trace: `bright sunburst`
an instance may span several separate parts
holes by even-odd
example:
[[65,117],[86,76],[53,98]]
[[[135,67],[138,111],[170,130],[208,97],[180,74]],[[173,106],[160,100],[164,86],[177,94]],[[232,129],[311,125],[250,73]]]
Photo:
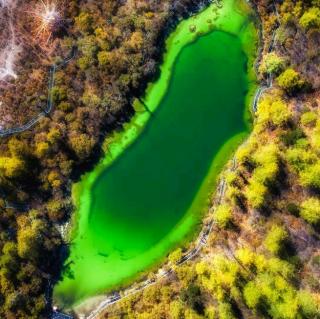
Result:
[[54,29],[61,21],[61,15],[57,8],[56,2],[50,1],[45,1],[41,0],[41,1],[34,11],[28,12],[33,16],[35,24],[35,37],[44,40],[48,43],[52,35]]

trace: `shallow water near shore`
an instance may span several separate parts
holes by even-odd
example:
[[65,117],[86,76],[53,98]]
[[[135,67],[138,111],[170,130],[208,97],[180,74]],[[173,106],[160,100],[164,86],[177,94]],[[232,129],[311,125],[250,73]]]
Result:
[[213,5],[198,15],[182,22],[167,40],[167,49],[159,80],[148,88],[143,104],[136,103],[136,115],[123,131],[112,136],[106,143],[107,155],[93,171],[85,175],[75,187],[73,193],[77,208],[72,235],[71,250],[62,279],[55,287],[54,298],[61,305],[67,307],[77,304],[87,298],[104,292],[136,278],[139,274],[162,260],[173,248],[191,238],[208,207],[218,174],[229,158],[232,149],[241,142],[250,129],[244,119],[245,108],[255,87],[254,78],[248,72],[248,58],[251,64],[255,50],[256,33],[247,11],[235,6],[233,0],[228,0],[222,9],[218,9]]

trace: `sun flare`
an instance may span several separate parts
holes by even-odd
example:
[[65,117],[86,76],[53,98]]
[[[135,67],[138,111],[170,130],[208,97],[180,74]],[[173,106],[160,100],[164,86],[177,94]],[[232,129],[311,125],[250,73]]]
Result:
[[30,15],[31,14],[34,21],[35,27],[35,38],[44,40],[46,44],[49,42],[52,36],[52,33],[56,27],[61,21],[61,15],[57,7],[56,3],[47,1],[45,2],[41,0],[41,1],[34,11],[30,11]]

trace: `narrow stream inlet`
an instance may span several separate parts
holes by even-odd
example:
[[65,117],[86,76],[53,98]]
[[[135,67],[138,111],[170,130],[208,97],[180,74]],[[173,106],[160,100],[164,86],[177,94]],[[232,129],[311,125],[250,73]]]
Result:
[[[63,305],[68,306],[76,304],[88,297],[96,295],[126,282],[161,260],[176,246],[192,235],[207,209],[210,196],[214,190],[214,183],[221,167],[228,159],[228,150],[233,147],[249,132],[244,117],[246,98],[254,85],[248,78],[248,54],[243,47],[248,45],[248,41],[255,38],[255,31],[246,14],[233,7],[233,0],[225,1],[227,7],[220,14],[221,26],[185,45],[177,56],[171,68],[171,75],[164,95],[156,107],[150,106],[152,113],[140,134],[114,161],[104,168],[98,167],[96,171],[86,175],[77,187],[78,218],[71,246],[71,254],[66,263],[67,267],[62,279],[55,288],[55,299]],[[194,18],[190,18],[184,32],[190,32],[189,28]],[[147,105],[153,101],[147,93],[145,100]],[[155,95],[157,82],[149,93]],[[214,12],[210,6],[207,14]]]

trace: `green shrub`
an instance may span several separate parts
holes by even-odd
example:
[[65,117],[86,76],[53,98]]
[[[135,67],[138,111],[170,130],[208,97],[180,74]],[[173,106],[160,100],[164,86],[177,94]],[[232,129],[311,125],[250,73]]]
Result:
[[228,185],[229,186],[236,186],[238,184],[239,176],[238,177],[237,173],[233,172],[228,172],[227,174],[226,172],[225,178],[226,182]]
[[45,224],[42,220],[38,219],[34,219],[30,220],[22,216],[19,222],[19,226],[17,236],[17,246],[18,254],[21,258],[28,259],[34,261],[38,260],[41,251],[40,249],[43,242],[43,236],[45,228]]
[[170,318],[173,319],[179,319],[183,318],[184,306],[180,301],[176,301],[176,300],[170,303]]
[[177,263],[182,257],[182,249],[180,248],[178,248],[172,252],[169,256],[168,258],[169,260],[173,265]]
[[275,254],[280,254],[283,248],[289,237],[287,232],[282,226],[274,225],[273,225],[271,229],[268,233],[264,242],[265,247],[272,253]]
[[57,86],[53,86],[51,90],[52,100],[54,104],[58,104],[64,100],[67,99],[67,91],[65,87]]
[[205,318],[210,319],[216,319],[218,318],[217,315],[215,308],[212,306],[210,306],[206,308],[205,311]]
[[75,24],[78,30],[82,32],[83,33],[90,31],[93,21],[93,16],[86,12],[80,12],[79,17],[78,15],[75,19]]
[[282,73],[280,75],[277,79],[277,81],[280,87],[286,91],[286,92],[291,94],[300,89],[304,86],[304,82],[301,78],[298,72],[291,68],[289,68]]
[[273,123],[274,125],[278,126],[286,124],[292,117],[292,112],[288,109],[288,105],[282,101],[281,100],[277,100],[279,101],[276,101],[271,104],[270,113],[270,119]]
[[266,186],[262,184],[257,181],[253,180],[248,187],[246,191],[246,196],[248,200],[251,207],[257,209],[261,209],[266,203],[267,196],[268,194],[268,190]]
[[320,9],[315,7],[311,8],[304,13],[300,19],[299,22],[302,27],[307,30],[311,28],[319,28],[320,26]]
[[13,179],[22,177],[26,172],[27,170],[27,166],[25,161],[20,159],[16,157],[0,157],[0,176],[10,178],[8,179]]
[[320,149],[320,121],[317,121],[316,127],[313,130],[311,137],[311,142],[312,146],[316,149]]
[[237,187],[229,186],[227,188],[226,194],[226,198],[228,198],[231,202],[234,205],[241,206],[243,202],[244,198],[243,192],[238,188]]
[[272,142],[259,148],[259,152],[258,150],[254,155],[254,160],[257,164],[262,166],[266,166],[269,164],[274,164],[278,162],[278,160],[279,146]]
[[50,200],[47,204],[46,206],[50,220],[54,221],[58,221],[65,217],[67,211],[69,207],[68,208],[68,203],[64,202],[66,201],[56,200]]
[[77,63],[80,69],[84,71],[85,70],[89,68],[92,63],[93,62],[91,58],[87,56],[82,56],[84,57],[80,57],[77,61]]
[[279,167],[277,163],[269,163],[265,165],[257,168],[256,168],[254,172],[253,178],[258,182],[268,187],[270,187],[275,184],[279,171]]
[[102,66],[106,65],[108,63],[109,57],[109,52],[105,51],[100,51],[97,56],[98,58],[99,64]]
[[311,112],[307,112],[302,115],[301,120],[302,125],[309,126],[314,126],[316,122],[317,118],[317,114],[314,114],[316,113],[309,111]]
[[310,292],[303,290],[305,291],[299,291],[298,296],[298,302],[300,310],[304,317],[305,318],[319,318],[320,311],[319,304],[317,305],[316,301],[313,297]]
[[226,228],[231,223],[232,219],[232,210],[230,206],[225,204],[218,206],[215,211],[214,216],[215,221],[219,227],[224,228]]
[[261,72],[267,74],[269,73],[277,75],[284,70],[285,66],[285,61],[282,57],[278,56],[275,52],[271,52],[271,53],[266,54],[263,59],[260,69]]
[[237,162],[241,165],[246,165],[251,166],[253,163],[252,154],[256,147],[256,145],[255,141],[251,138],[244,144],[240,147],[238,149],[235,156],[236,156]]
[[300,172],[306,169],[311,165],[317,161],[317,159],[315,155],[311,152],[303,149],[298,148],[294,147],[296,148],[291,148],[287,150],[286,154],[286,158],[289,163],[293,167],[296,172]]
[[56,107],[60,110],[64,112],[69,112],[73,110],[73,105],[72,107],[71,103],[67,102],[63,101],[65,102],[62,102]]
[[320,223],[320,200],[316,198],[309,198],[309,199],[305,201],[301,204],[300,215],[306,221],[311,224],[316,225]]
[[291,129],[283,133],[280,138],[281,138],[281,141],[287,146],[291,146],[297,143],[298,141],[299,140],[305,137],[305,135],[302,129],[301,128],[297,128],[295,129]]
[[259,104],[257,112],[258,122],[259,123],[261,124],[268,123],[272,124],[276,126],[282,126],[286,124],[292,119],[293,115],[287,104],[282,100],[279,100],[271,101],[267,99],[263,99]]
[[248,307],[252,309],[257,309],[261,301],[262,297],[261,289],[253,282],[249,282],[244,288],[243,293],[244,299]]
[[219,314],[219,318],[222,319],[236,319],[236,318],[232,309],[232,305],[231,307],[230,303],[224,302],[220,302],[218,308]]
[[306,169],[300,173],[300,181],[303,186],[316,189],[320,189],[320,163],[317,163],[306,167]]
[[87,35],[89,36],[86,36],[79,38],[78,43],[78,47],[80,52],[85,56],[89,58],[90,58],[90,64],[92,65],[95,59],[95,56],[98,50],[97,40],[96,40],[95,36],[91,35]]

